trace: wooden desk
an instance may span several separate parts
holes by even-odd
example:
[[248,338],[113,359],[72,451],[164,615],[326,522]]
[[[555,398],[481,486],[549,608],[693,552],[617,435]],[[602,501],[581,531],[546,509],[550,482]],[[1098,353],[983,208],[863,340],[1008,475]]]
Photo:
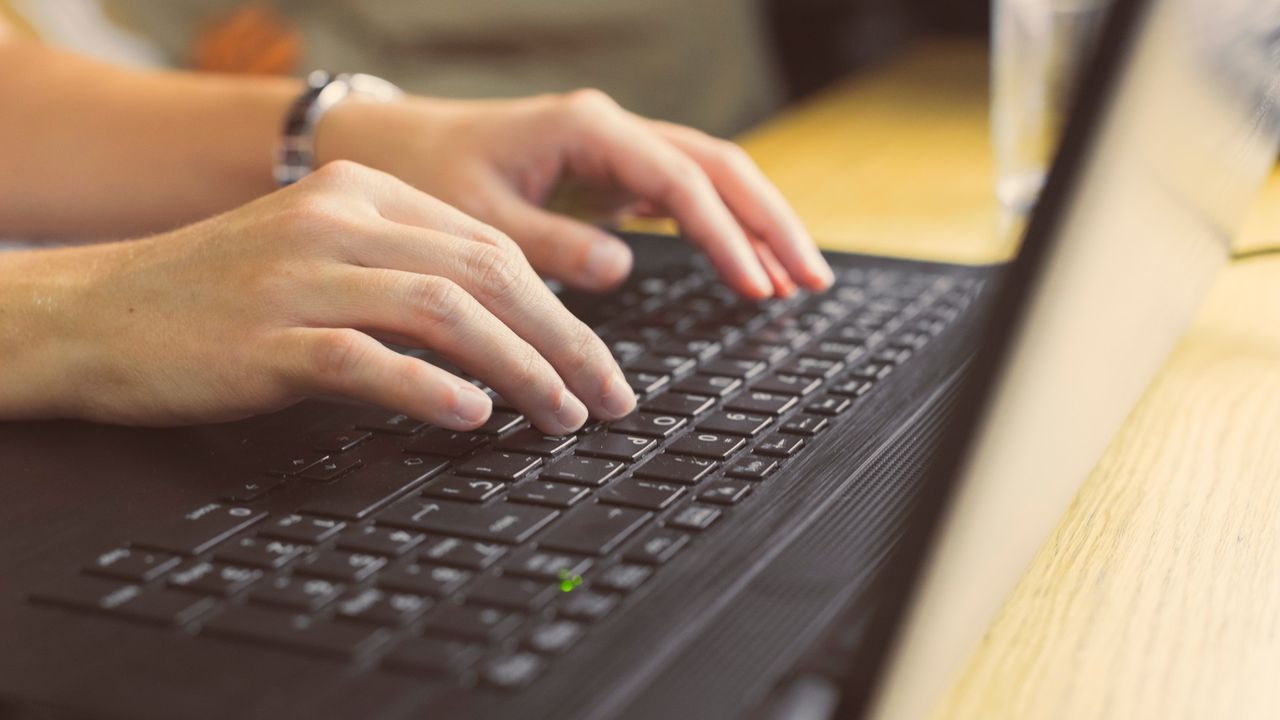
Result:
[[[1137,718],[1276,717],[1280,710],[1280,531],[1280,256],[1236,263],[1222,274],[1194,324],[1092,473],[935,714],[939,718]],[[845,84],[746,136],[743,142],[794,203],[822,243],[831,248],[971,262],[1007,257],[1012,247],[997,236],[986,123],[986,60],[983,48],[974,44],[932,43],[867,76]],[[1243,247],[1280,243],[1280,178],[1273,177],[1237,245]]]

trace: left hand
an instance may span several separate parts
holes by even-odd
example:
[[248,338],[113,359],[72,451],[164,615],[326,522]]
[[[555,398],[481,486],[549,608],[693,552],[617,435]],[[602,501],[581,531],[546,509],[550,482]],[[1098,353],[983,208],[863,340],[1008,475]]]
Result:
[[559,181],[570,175],[627,192],[648,212],[664,212],[677,220],[684,235],[707,254],[728,285],[750,299],[791,294],[797,285],[813,290],[824,290],[832,281],[832,273],[800,221],[781,194],[740,147],[687,127],[644,119],[625,110],[599,91],[584,90],[566,94],[497,101],[453,101],[414,97],[388,104],[342,103],[327,115],[318,128],[317,147],[320,162],[342,158],[383,170],[504,231],[519,244],[537,271],[580,289],[605,290],[624,280],[633,262],[628,247],[616,237],[588,224],[542,208]]

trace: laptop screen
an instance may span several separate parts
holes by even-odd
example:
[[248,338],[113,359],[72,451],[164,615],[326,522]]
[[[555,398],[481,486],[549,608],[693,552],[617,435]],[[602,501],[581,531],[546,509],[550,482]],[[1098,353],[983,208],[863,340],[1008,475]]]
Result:
[[1123,0],[1114,4],[1086,73],[1044,191],[1025,232],[1021,250],[994,297],[978,353],[911,519],[899,555],[886,572],[877,602],[880,614],[846,684],[841,717],[872,708],[876,717],[922,717],[951,681],[1098,459],[1187,326],[1210,282],[1229,255],[1230,240],[1275,157],[1278,130],[1275,45],[1280,23],[1280,0]]

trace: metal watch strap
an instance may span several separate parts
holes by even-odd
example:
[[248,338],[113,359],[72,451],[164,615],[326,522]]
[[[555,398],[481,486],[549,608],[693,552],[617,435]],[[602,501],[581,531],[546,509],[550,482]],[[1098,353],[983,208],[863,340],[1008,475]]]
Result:
[[305,89],[293,103],[286,116],[273,170],[276,182],[282,186],[294,183],[315,169],[315,130],[321,118],[332,108],[347,98],[357,98],[381,102],[389,102],[403,96],[403,92],[389,81],[370,75],[357,73],[332,75],[324,70],[315,70],[308,75]]

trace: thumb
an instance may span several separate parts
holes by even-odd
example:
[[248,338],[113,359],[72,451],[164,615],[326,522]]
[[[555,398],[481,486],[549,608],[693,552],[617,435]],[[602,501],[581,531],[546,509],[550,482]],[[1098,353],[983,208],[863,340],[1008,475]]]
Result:
[[618,238],[592,225],[522,202],[512,204],[507,210],[504,230],[519,244],[535,269],[578,289],[597,291],[607,290],[622,282],[631,270],[633,259],[630,248]]

